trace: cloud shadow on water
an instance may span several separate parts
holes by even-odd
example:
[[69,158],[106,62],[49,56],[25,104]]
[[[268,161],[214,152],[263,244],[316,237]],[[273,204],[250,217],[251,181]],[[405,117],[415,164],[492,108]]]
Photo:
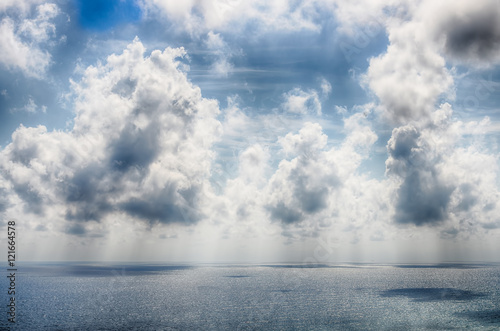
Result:
[[463,317],[480,322],[481,323],[485,326],[492,326],[494,325],[499,326],[500,324],[500,310],[482,310],[480,311],[476,311],[464,312],[456,313],[455,315],[459,317]]
[[398,289],[393,289],[382,291],[380,295],[383,297],[406,297],[413,300],[415,302],[448,301],[468,301],[477,299],[486,296],[486,294],[478,292],[463,290],[452,288],[402,288]]
[[42,276],[60,276],[93,277],[105,277],[126,276],[131,276],[148,275],[172,271],[184,270],[193,268],[193,266],[185,265],[172,265],[140,264],[112,264],[64,263],[34,263],[23,266],[23,271],[30,273],[35,273]]

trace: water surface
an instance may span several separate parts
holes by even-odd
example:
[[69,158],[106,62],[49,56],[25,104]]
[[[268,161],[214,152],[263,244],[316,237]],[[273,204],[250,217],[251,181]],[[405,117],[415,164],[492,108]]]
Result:
[[[478,329],[500,329],[500,265],[447,264],[433,265],[302,265],[298,264],[252,265],[166,265],[144,264],[51,264],[20,264],[16,281],[17,293],[17,330],[260,330],[337,330]],[[6,277],[2,277],[1,288],[7,289]],[[2,296],[2,306],[6,307],[7,297]],[[0,326],[8,325],[5,317]]]

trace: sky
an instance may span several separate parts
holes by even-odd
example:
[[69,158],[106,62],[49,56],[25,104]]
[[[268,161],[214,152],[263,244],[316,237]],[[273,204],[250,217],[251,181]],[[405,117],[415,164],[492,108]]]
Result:
[[[500,182],[499,178],[500,106],[500,6],[497,0],[418,0],[251,0],[211,0],[199,1],[139,0],[83,1],[3,0],[0,7],[0,226],[16,221],[18,259],[28,261],[154,261],[172,263],[258,263],[291,262],[318,263],[368,262],[379,263],[500,262]],[[0,237],[0,245],[6,246],[7,236]]]

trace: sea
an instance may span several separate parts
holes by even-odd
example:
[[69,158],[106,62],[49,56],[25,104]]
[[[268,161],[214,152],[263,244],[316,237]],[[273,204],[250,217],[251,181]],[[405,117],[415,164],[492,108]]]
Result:
[[455,330],[500,330],[500,264],[464,264],[450,263],[429,265],[325,264],[280,264],[224,265],[220,264],[172,265],[144,263],[128,264],[76,263],[18,263],[15,278],[15,323],[7,321],[10,299],[8,289],[10,282],[5,264],[0,284],[2,313],[0,329],[23,330]]

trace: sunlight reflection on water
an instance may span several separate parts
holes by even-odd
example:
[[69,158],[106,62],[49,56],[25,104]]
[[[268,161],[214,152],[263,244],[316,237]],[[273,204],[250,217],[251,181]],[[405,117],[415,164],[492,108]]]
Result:
[[300,265],[224,266],[115,265],[33,265],[25,266],[19,277],[18,308],[18,329],[50,329],[134,330],[159,329],[170,330],[201,329],[205,330],[284,329],[437,329],[500,327],[500,267],[483,265],[475,267],[450,266],[418,267],[345,265],[339,266],[320,265],[302,269]]

